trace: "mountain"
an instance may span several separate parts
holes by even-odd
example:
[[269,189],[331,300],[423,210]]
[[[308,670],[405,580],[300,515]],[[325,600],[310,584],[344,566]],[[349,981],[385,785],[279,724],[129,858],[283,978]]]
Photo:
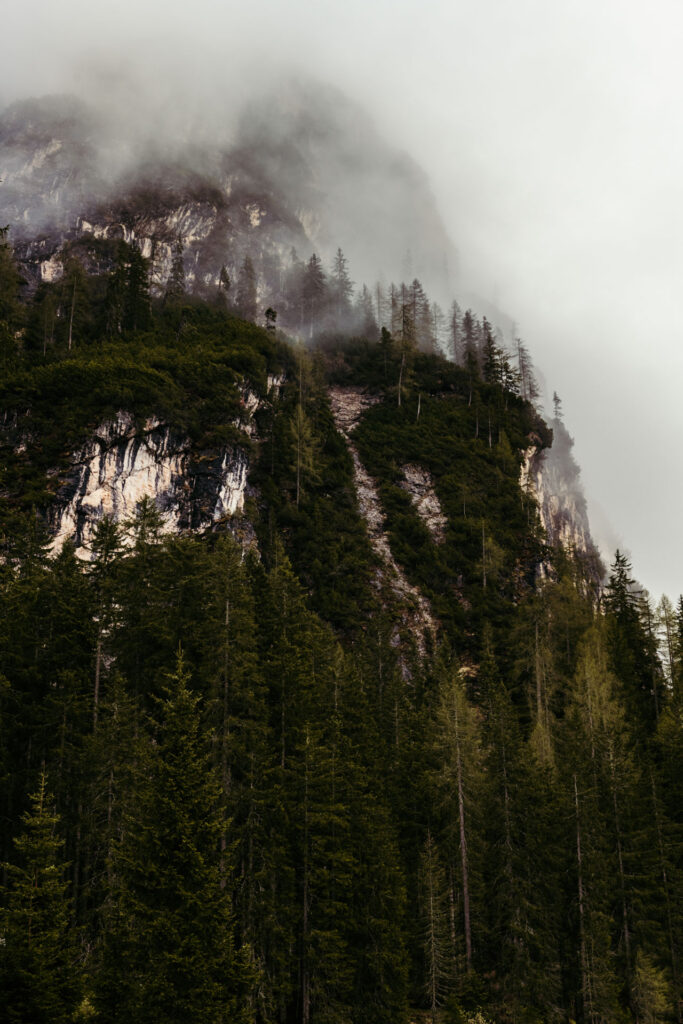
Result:
[[[305,99],[293,89],[245,114],[237,145],[118,156],[115,173],[103,157],[118,148],[102,118],[64,97],[17,105],[2,119],[3,184],[14,223],[0,241],[0,857],[0,1017],[15,1021],[233,1021],[248,1024],[465,1024],[675,1021],[680,1009],[683,601],[651,607],[619,552],[607,575],[592,544],[571,436],[558,413],[547,423],[539,411],[531,357],[520,340],[512,353],[492,323],[455,303],[443,314],[419,279],[355,289],[342,251],[330,265],[291,257],[290,244],[342,246],[336,231],[372,225],[374,254],[420,237],[436,269],[446,243],[419,171],[385,147],[354,109],[326,93]],[[390,166],[398,185],[379,209],[370,183]]]
[[231,141],[200,141],[131,136],[132,129],[125,119],[103,124],[97,108],[64,96],[20,102],[6,110],[0,120],[0,172],[4,217],[11,222],[18,252],[35,280],[51,280],[58,271],[59,254],[65,241],[79,238],[136,240],[147,258],[154,254],[154,279],[161,286],[170,272],[174,242],[182,239],[187,280],[202,287],[216,285],[223,265],[235,281],[244,256],[249,254],[263,276],[275,275],[271,263],[289,256],[291,248],[330,257],[338,246],[355,255],[361,272],[370,281],[380,274],[396,276],[408,258],[415,272],[444,292],[455,269],[456,255],[437,211],[425,175],[413,161],[384,142],[365,113],[332,87],[291,80],[276,92],[246,106]]

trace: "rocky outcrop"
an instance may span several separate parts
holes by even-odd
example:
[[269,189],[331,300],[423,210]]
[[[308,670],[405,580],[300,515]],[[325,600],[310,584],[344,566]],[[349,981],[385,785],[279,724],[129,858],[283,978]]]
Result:
[[364,393],[361,389],[334,387],[329,390],[330,402],[336,426],[346,442],[353,461],[354,479],[360,513],[365,521],[370,541],[381,565],[376,584],[378,592],[387,587],[403,610],[402,624],[415,638],[420,653],[424,654],[426,637],[436,635],[436,624],[429,603],[422,593],[408,581],[403,571],[392,554],[385,526],[385,519],[376,484],[364,467],[350,435],[365,410],[378,402],[380,398]]
[[586,501],[581,482],[579,468],[572,455],[573,441],[561,420],[555,419],[550,422],[553,432],[553,443],[550,449],[540,449],[534,444],[524,451],[519,484],[525,493],[530,493],[536,500],[542,525],[548,542],[552,546],[563,546],[566,550],[583,557],[597,558],[597,552],[591,536]]
[[456,255],[439,216],[425,175],[407,156],[388,147],[365,114],[343,95],[319,82],[283,82],[271,95],[249,104],[231,141],[214,130],[183,139],[181,132],[172,145],[151,120],[147,138],[129,138],[129,118],[108,119],[106,112],[64,96],[19,102],[0,114],[0,204],[5,222],[10,223],[15,250],[32,282],[56,280],[61,274],[64,246],[78,243],[78,257],[93,273],[106,269],[118,239],[137,243],[152,265],[152,283],[161,290],[169,277],[174,244],[182,240],[186,284],[200,290],[215,288],[224,265],[234,286],[245,255],[250,255],[257,272],[260,302],[267,286],[274,295],[281,289],[280,264],[287,264],[293,247],[305,258],[314,250],[327,260],[341,244],[352,261],[357,279],[371,279],[380,266],[388,276],[398,276],[404,252],[411,250],[415,273],[440,289],[446,287],[447,266],[455,267]]
[[132,520],[142,499],[151,499],[160,513],[163,532],[199,531],[236,518],[244,508],[249,462],[246,450],[236,445],[212,454],[195,454],[187,440],[165,425],[151,419],[139,428],[129,413],[121,411],[114,420],[101,424],[90,441],[70,458],[71,463],[49,513],[49,524],[53,533],[52,552],[57,553],[67,539],[73,541],[80,558],[89,559],[96,525],[106,515],[120,523]]
[[448,521],[442,511],[440,503],[434,488],[434,482],[429,472],[421,466],[413,464],[402,466],[403,480],[400,485],[409,495],[418,514],[426,526],[435,542],[442,543],[445,538],[445,532]]

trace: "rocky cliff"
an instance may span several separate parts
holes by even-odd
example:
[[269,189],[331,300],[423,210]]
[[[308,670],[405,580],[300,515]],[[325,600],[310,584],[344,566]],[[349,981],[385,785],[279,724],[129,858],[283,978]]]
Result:
[[580,476],[580,470],[572,455],[573,441],[561,419],[554,419],[549,422],[553,432],[553,445],[543,450],[532,444],[524,453],[520,482],[522,490],[534,496],[538,506],[540,519],[549,545],[564,548],[592,566],[590,573],[595,586],[599,587],[604,571],[598,551],[591,535],[586,500]]
[[161,516],[163,532],[199,531],[232,520],[244,507],[249,459],[245,449],[235,446],[213,454],[203,456],[192,451],[189,441],[164,424],[151,420],[138,430],[131,414],[121,411],[115,420],[100,424],[91,441],[71,456],[69,469],[50,509],[48,519],[53,536],[51,550],[58,553],[66,540],[74,542],[78,557],[91,557],[92,541],[97,524],[106,514],[119,523],[132,522],[142,499],[152,500]]
[[173,245],[181,239],[187,283],[201,290],[216,285],[223,265],[234,281],[243,258],[249,254],[257,267],[260,286],[276,284],[277,264],[294,247],[306,258],[315,250],[326,259],[341,245],[353,261],[355,273],[372,282],[379,273],[403,276],[405,253],[410,252],[411,270],[442,289],[455,264],[455,252],[440,219],[425,175],[410,158],[387,145],[363,112],[335,90],[312,83],[288,82],[276,93],[246,108],[233,138],[212,145],[156,136],[147,145],[125,138],[125,120],[113,125],[94,107],[64,96],[16,103],[0,116],[0,200],[4,221],[11,223],[16,249],[33,280],[53,280],[61,274],[60,254],[66,242],[85,238],[83,253],[92,270],[102,258],[102,241],[136,241],[153,264],[153,281],[162,288],[170,272]]

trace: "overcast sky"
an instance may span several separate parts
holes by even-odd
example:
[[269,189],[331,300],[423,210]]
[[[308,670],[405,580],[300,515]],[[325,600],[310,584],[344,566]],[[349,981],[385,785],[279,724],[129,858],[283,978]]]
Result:
[[[429,174],[441,211],[459,252],[461,272],[470,286],[514,318],[548,384],[563,400],[566,424],[575,438],[595,532],[609,561],[615,543],[631,552],[635,573],[652,593],[676,597],[683,588],[683,458],[683,323],[681,292],[683,281],[683,7],[678,0],[572,0],[291,0],[146,0],[122,0],[109,6],[84,0],[35,0],[30,4],[0,0],[0,33],[4,41],[0,80],[0,101],[86,84],[94,71],[126,61],[141,65],[141,43],[155,48],[148,85],[162,95],[173,79],[188,90],[200,83],[203,95],[228,117],[264,74],[285,65],[327,78],[367,106],[386,138],[409,151]],[[212,84],[218,66],[222,77],[219,89]]]

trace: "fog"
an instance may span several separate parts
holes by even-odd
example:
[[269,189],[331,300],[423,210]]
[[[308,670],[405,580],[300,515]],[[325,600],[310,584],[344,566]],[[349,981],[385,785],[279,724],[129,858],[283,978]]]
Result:
[[30,6],[0,0],[0,25],[5,42],[0,77],[0,106],[18,97],[60,91],[107,98],[110,117],[127,125],[132,142],[184,135],[203,123],[214,134],[232,134],[235,115],[250,97],[293,69],[332,82],[368,109],[387,141],[409,152],[426,171],[458,254],[459,289],[483,296],[515,320],[552,392],[560,393],[588,496],[592,526],[608,562],[616,543],[631,552],[635,573],[654,594],[683,590],[683,531],[679,526],[683,492],[679,447],[683,429],[683,407],[679,395],[683,357],[680,283],[683,278],[683,152],[680,51],[683,11],[673,0],[656,0],[647,7],[624,0],[555,0],[481,0],[454,3],[410,0],[271,2],[121,2],[114,7],[70,0],[58,5],[39,0]]

